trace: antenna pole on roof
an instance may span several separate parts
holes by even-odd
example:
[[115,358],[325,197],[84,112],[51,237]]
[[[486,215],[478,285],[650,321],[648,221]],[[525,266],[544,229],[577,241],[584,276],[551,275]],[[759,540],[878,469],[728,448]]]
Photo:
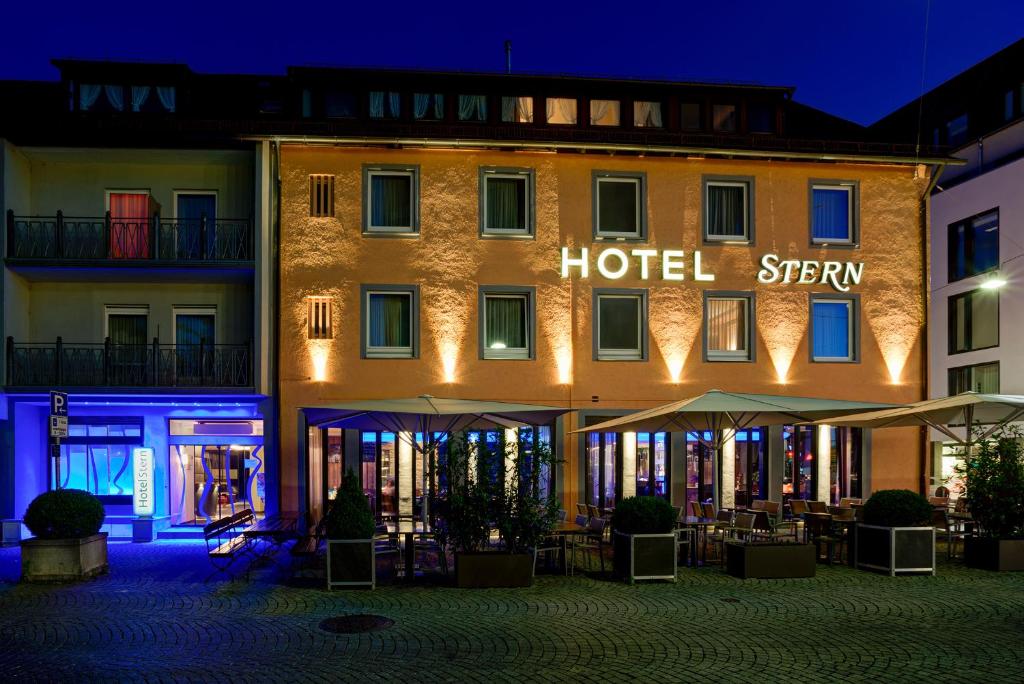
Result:
[[511,40],[506,40],[504,44],[505,49],[506,65],[506,73],[510,75],[512,70],[511,63],[511,58],[512,44]]

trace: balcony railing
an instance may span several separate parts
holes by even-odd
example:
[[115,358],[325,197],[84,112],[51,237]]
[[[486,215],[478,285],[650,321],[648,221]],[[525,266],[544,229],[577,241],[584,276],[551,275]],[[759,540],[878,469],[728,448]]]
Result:
[[151,261],[170,263],[239,263],[253,261],[253,230],[251,221],[244,219],[209,218],[166,220],[157,215],[136,219],[113,219],[108,211],[104,217],[68,217],[59,211],[53,216],[17,216],[9,209],[7,215],[7,258],[11,260],[39,260],[105,262]]
[[8,336],[6,350],[6,381],[8,387],[95,387],[244,388],[252,386],[252,354],[250,345],[203,344],[187,345],[161,345],[155,340],[150,344],[128,345],[112,344],[109,339],[102,343],[65,343],[58,337],[55,343],[16,343]]

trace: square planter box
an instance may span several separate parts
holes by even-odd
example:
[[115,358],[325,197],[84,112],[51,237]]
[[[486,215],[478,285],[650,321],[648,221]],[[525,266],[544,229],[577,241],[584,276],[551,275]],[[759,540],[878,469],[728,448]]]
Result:
[[935,574],[935,529],[931,527],[887,527],[859,524],[856,527],[856,555],[858,568],[884,571],[893,577],[898,573],[926,573]]
[[616,577],[624,579],[631,583],[637,580],[659,579],[676,580],[677,560],[676,546],[677,538],[674,533],[656,534],[640,534],[628,535],[615,532],[613,536],[613,567]]
[[798,543],[786,544],[753,544],[727,543],[726,547],[727,571],[729,575],[742,579],[755,578],[765,579],[806,578],[814,577],[816,569],[815,545]]
[[535,559],[535,555],[531,553],[510,554],[498,551],[483,551],[469,553],[459,552],[455,554],[455,574],[456,586],[460,588],[490,588],[527,587],[532,584]]
[[342,587],[367,586],[373,589],[376,583],[376,562],[373,539],[357,539],[353,540],[327,540],[326,567],[327,589]]
[[0,522],[0,529],[2,529],[2,536],[0,536],[0,546],[11,546],[20,544],[22,537],[21,524],[21,520],[5,519]]
[[102,533],[78,539],[61,539],[55,540],[32,538],[21,541],[22,581],[33,582],[59,582],[86,579],[108,572],[107,533]]
[[965,540],[965,561],[968,567],[997,571],[1024,571],[1024,539],[999,539],[969,536]]

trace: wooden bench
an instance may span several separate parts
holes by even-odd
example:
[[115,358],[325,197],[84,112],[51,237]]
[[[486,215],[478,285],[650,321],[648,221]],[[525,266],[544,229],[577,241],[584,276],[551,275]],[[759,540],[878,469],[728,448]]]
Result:
[[290,551],[291,555],[296,558],[312,558],[316,556],[323,541],[326,535],[326,518],[321,518],[319,522],[308,530],[307,534],[300,537],[292,547]]
[[247,527],[253,524],[255,520],[253,512],[247,509],[210,523],[204,526],[203,531],[208,555],[217,571],[226,572],[233,563],[250,549],[250,540],[241,532]]

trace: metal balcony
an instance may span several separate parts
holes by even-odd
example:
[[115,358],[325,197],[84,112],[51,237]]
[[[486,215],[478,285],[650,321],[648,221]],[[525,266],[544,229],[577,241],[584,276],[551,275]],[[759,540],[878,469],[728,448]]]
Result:
[[203,218],[196,219],[166,220],[157,215],[147,218],[114,220],[108,211],[104,217],[66,217],[59,210],[55,216],[17,216],[9,209],[7,215],[7,242],[6,257],[9,262],[41,262],[94,263],[98,265],[151,263],[162,264],[215,264],[220,265],[253,264],[254,240],[252,222],[247,219]]
[[115,388],[250,388],[253,384],[251,344],[230,344],[161,345],[155,339],[152,344],[132,345],[112,344],[109,339],[102,343],[64,343],[59,336],[55,343],[16,343],[12,337],[8,337],[6,347],[6,383],[8,387]]

